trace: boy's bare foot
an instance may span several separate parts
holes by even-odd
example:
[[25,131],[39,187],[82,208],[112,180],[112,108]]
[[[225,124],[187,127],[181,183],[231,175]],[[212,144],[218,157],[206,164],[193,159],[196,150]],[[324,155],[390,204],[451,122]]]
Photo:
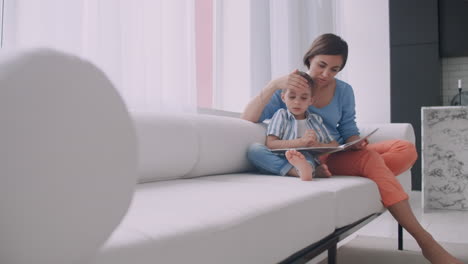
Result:
[[316,176],[320,178],[328,178],[332,176],[331,172],[329,170],[327,165],[326,164],[322,164],[322,165],[316,167]]
[[288,150],[285,154],[287,160],[297,169],[300,179],[304,181],[311,181],[312,177],[313,169],[311,165],[305,158],[303,154],[295,150]]
[[433,264],[464,264],[457,259],[448,252],[436,241],[433,238],[430,234],[426,234],[426,238],[418,242],[422,250],[423,256]]

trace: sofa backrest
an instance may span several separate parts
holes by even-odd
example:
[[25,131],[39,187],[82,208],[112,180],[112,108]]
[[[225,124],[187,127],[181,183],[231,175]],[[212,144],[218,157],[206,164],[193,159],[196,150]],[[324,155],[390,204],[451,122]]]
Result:
[[[201,114],[134,114],[133,117],[137,132],[139,148],[139,161],[138,178],[140,183],[155,181],[197,177],[201,176],[244,172],[252,169],[246,157],[247,147],[254,142],[265,143],[265,125],[252,123],[239,118]],[[370,143],[390,139],[403,139],[415,143],[414,130],[410,124],[383,123],[379,124],[358,124],[361,134],[365,135],[377,127],[380,130],[369,138]],[[406,190],[411,190],[411,175],[409,170],[403,174],[407,176],[399,178]]]
[[265,127],[261,124],[256,124],[237,118],[197,114],[185,114],[181,115],[167,114],[134,114],[133,118],[136,128],[139,144],[139,164],[138,177],[140,183],[162,180],[197,177],[208,175],[244,172],[252,169],[246,157],[248,146],[254,142],[265,143]]

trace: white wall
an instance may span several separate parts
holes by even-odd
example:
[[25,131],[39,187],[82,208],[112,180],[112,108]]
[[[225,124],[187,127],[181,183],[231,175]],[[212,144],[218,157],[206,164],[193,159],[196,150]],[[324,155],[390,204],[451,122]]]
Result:
[[341,35],[347,42],[349,46],[349,55],[347,64],[339,77],[351,84],[355,92],[356,101],[357,121],[362,123],[375,122],[390,122],[390,52],[389,29],[389,5],[388,0],[336,0],[336,20],[337,34]]

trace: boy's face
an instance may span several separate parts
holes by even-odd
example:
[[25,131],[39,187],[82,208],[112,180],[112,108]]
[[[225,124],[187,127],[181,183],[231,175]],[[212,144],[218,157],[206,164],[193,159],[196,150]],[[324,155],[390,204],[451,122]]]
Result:
[[289,111],[298,119],[305,119],[305,113],[310,105],[312,104],[312,100],[311,89],[303,89],[292,87],[294,88],[289,88],[284,92],[282,93],[281,98],[285,103]]

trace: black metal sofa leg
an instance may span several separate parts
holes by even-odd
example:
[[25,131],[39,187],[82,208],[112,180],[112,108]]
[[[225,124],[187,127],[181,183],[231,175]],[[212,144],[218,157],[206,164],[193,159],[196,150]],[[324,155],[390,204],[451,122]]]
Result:
[[336,264],[337,256],[337,243],[336,243],[328,249],[328,264]]
[[403,229],[401,225],[399,223],[398,225],[398,250],[403,250]]

